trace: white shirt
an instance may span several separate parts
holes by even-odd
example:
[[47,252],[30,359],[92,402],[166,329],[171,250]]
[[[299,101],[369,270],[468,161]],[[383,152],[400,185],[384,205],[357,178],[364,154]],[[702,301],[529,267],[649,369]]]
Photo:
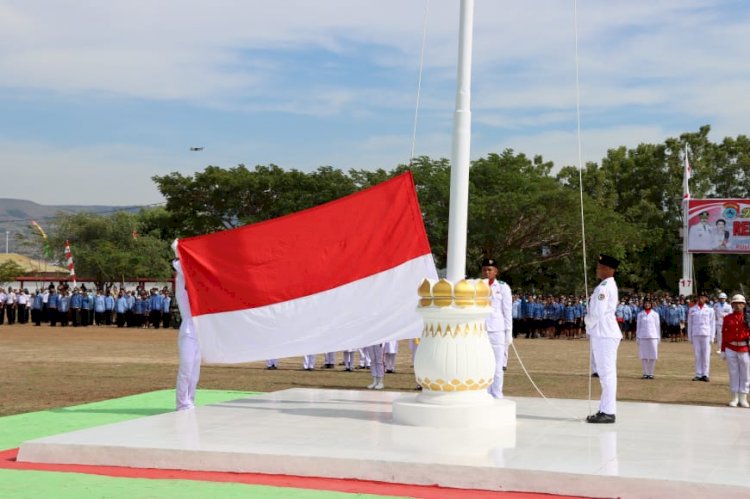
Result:
[[702,307],[695,305],[688,311],[688,340],[691,341],[693,336],[709,336],[713,337],[715,333],[715,316],[714,311],[710,306],[706,305]]
[[28,296],[24,292],[20,292],[17,297],[17,303],[21,305],[26,305],[28,302]]
[[619,301],[618,296],[618,289],[614,278],[610,277],[601,281],[599,285],[595,288],[590,298],[586,316],[585,315],[586,332],[590,337],[607,338],[622,338],[622,334],[616,320],[615,313],[616,308]]
[[486,327],[487,331],[496,332],[512,331],[512,295],[511,290],[508,284],[502,281],[495,279],[490,286],[491,292],[491,303],[492,313],[486,320]]
[[637,317],[637,339],[660,339],[660,318],[657,312],[652,309],[648,314],[645,310],[640,312]]
[[16,301],[16,295],[14,292],[11,292],[7,293],[5,301],[6,305],[13,305]]
[[732,313],[732,308],[730,304],[725,301],[723,304],[720,302],[715,303],[713,307],[715,316],[715,324],[720,327],[723,325],[723,320],[725,316]]

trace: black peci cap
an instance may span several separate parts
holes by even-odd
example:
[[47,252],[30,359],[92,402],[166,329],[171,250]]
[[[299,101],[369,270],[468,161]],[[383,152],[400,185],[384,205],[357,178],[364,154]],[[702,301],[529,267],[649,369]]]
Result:
[[482,267],[486,267],[490,266],[493,267],[498,268],[498,266],[496,260],[492,258],[484,258],[481,265]]
[[598,264],[600,264],[611,268],[615,270],[619,267],[620,261],[613,257],[604,254],[600,254],[598,260]]

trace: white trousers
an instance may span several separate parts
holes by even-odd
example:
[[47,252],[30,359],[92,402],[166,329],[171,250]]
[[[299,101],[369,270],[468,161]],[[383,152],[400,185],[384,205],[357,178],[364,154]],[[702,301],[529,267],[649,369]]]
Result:
[[368,347],[364,347],[366,348],[362,348],[358,349],[358,350],[360,357],[359,363],[360,367],[370,367],[371,365],[371,359],[369,353]]
[[324,356],[324,363],[328,365],[335,365],[336,361],[336,352],[326,352]]
[[373,345],[367,348],[368,353],[371,360],[371,375],[374,377],[378,377],[383,378],[385,373],[384,363],[383,344],[376,344],[378,345]]
[[386,370],[395,371],[396,362],[396,358],[397,354],[395,353],[385,353],[384,356],[384,360],[385,368]]
[[730,391],[734,393],[750,393],[750,355],[746,352],[737,352],[726,348],[725,352],[729,375],[729,383]]
[[510,346],[512,343],[513,339],[511,330],[506,330],[505,333],[505,350],[504,354],[503,367],[507,367],[509,356],[509,350]]
[[710,342],[710,336],[706,335],[707,336],[692,336],[692,342],[695,360],[695,370],[696,376],[709,376],[710,366],[710,355],[711,351]]
[[179,364],[176,385],[176,409],[179,411],[193,408],[195,404],[195,399],[196,389],[200,375],[201,359],[199,344],[197,338],[191,335],[178,335]]
[[620,338],[605,338],[591,337],[591,347],[601,387],[601,397],[599,407],[599,411],[606,414],[616,414],[617,371],[617,353],[620,342]]
[[353,367],[354,352],[350,350],[345,350],[343,353],[343,357],[344,365],[346,369],[352,369]]
[[715,328],[715,343],[720,347],[721,347],[722,341],[722,332],[723,324],[716,323]]
[[492,384],[489,386],[488,391],[493,398],[502,399],[503,397],[504,374],[503,367],[506,355],[506,336],[504,331],[488,331],[488,337],[494,353],[495,361],[495,371]]
[[303,358],[303,368],[306,369],[314,369],[316,360],[316,354],[311,354],[313,355],[305,355]]

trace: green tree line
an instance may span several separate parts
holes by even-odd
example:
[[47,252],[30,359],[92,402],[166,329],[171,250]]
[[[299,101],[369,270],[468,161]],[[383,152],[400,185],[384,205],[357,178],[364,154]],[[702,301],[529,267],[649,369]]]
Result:
[[[582,170],[569,165],[556,172],[553,164],[539,156],[531,158],[510,149],[475,160],[470,167],[467,274],[477,276],[482,257],[491,255],[500,261],[502,274],[516,289],[566,293],[584,293],[583,236],[581,211],[585,222],[585,244],[589,281],[594,280],[593,267],[597,253],[606,252],[623,260],[618,280],[622,288],[646,291],[676,290],[681,273],[681,210],[684,148],[688,145],[693,173],[691,196],[750,198],[750,141],[743,135],[714,143],[709,140],[709,126],[659,144],[641,144],[634,148],[621,147],[610,149],[600,163],[588,162]],[[193,175],[174,173],[151,177],[166,200],[164,207],[108,216],[89,214],[59,215],[50,231],[50,246],[61,249],[65,239],[75,247],[77,274],[90,273],[105,282],[116,282],[124,276],[147,275],[158,277],[169,275],[170,242],[175,238],[202,234],[267,220],[324,203],[376,184],[408,169],[413,173],[426,228],[438,268],[446,266],[450,172],[449,160],[423,156],[389,170],[341,170],[325,165],[310,173],[269,165],[225,167],[209,166]],[[701,288],[737,290],[747,285],[750,266],[747,255],[695,255],[695,273]],[[583,196],[578,190],[582,178]]]

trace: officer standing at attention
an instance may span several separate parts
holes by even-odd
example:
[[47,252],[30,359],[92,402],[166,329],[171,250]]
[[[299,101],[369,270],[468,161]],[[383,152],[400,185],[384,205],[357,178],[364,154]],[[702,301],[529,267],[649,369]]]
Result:
[[615,311],[619,301],[617,284],[614,279],[615,272],[620,262],[614,258],[600,253],[596,269],[596,275],[601,281],[591,295],[585,319],[587,333],[590,337],[592,357],[595,363],[602,391],[598,412],[587,417],[586,422],[595,424],[608,423],[615,423],[616,417],[617,363],[617,354],[622,335],[615,316]]
[[491,301],[490,305],[492,309],[491,315],[486,319],[486,327],[490,343],[492,347],[496,363],[493,381],[488,390],[491,396],[497,399],[503,399],[504,368],[506,356],[506,349],[512,341],[512,294],[509,285],[502,281],[497,280],[498,268],[496,260],[491,258],[485,258],[482,263],[482,277],[488,280],[488,284],[491,290]]
[[692,342],[695,359],[695,375],[692,381],[700,381],[709,382],[710,360],[710,344],[715,334],[715,316],[714,309],[707,305],[708,298],[706,292],[701,292],[697,304],[690,308],[688,314],[688,341]]

